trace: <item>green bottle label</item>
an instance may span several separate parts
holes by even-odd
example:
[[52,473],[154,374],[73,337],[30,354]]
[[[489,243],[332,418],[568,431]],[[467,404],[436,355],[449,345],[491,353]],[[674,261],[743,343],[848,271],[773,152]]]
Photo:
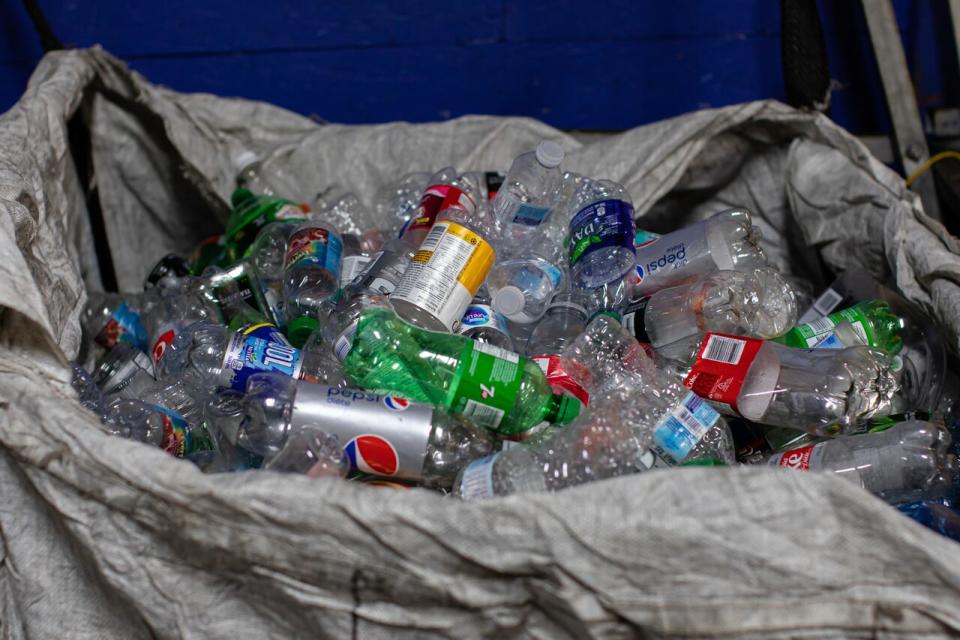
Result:
[[517,354],[488,344],[479,343],[471,340],[467,342],[461,355],[459,364],[448,394],[446,404],[454,412],[470,418],[478,425],[495,430],[499,426],[507,412],[513,408],[520,386],[524,370],[524,359]]
[[[848,322],[866,346],[877,346],[876,338],[870,321],[860,308],[855,306],[840,311],[806,324],[800,325],[790,330],[784,337],[785,343],[789,346],[803,348],[812,348],[817,346],[830,336],[835,327],[844,322]],[[832,345],[824,344],[825,348]]]

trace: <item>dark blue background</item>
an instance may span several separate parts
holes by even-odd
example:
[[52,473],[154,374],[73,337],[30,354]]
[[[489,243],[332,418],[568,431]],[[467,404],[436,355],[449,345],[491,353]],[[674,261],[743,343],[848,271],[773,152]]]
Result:
[[[615,0],[588,2],[581,0],[440,0],[320,2],[281,0],[270,3],[241,0],[99,0],[39,0],[55,31],[65,43],[84,47],[98,42],[152,80],[181,91],[198,91],[265,100],[304,114],[338,122],[431,121],[472,113],[533,116],[561,128],[622,129],[696,109],[784,95],[781,66],[779,1],[773,0],[671,0]],[[839,0],[820,3],[833,77],[841,84],[834,96],[832,117],[856,133],[886,133],[890,125],[859,1]],[[899,0],[894,3],[922,108],[958,104],[956,79],[960,77],[945,0]],[[42,51],[20,0],[2,0],[0,15],[0,112],[15,103]]]

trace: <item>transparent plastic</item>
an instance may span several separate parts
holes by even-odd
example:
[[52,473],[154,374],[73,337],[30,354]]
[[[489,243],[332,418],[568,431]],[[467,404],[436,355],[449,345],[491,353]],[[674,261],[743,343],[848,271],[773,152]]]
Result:
[[493,201],[494,214],[500,227],[505,253],[512,253],[521,249],[533,237],[535,230],[550,217],[555,203],[562,172],[560,167],[564,154],[562,147],[554,142],[542,141],[536,150],[522,154],[515,159]]
[[659,289],[678,284],[691,277],[720,270],[746,271],[766,266],[766,259],[760,247],[760,230],[753,226],[750,213],[746,209],[738,208],[720,212],[705,220],[664,235],[637,250],[636,259],[641,280],[635,290],[635,295],[649,295]]
[[72,378],[71,382],[73,389],[77,392],[80,403],[86,408],[99,416],[103,410],[103,393],[88,371],[76,363],[71,363],[72,371]]
[[143,295],[99,292],[90,292],[80,320],[82,332],[82,340],[78,360],[83,363],[91,360],[98,364],[107,351],[120,342],[126,342],[146,351],[150,346],[146,329],[143,324],[140,310],[143,303]]
[[773,269],[766,267],[745,272],[723,271],[700,275],[692,282],[659,290],[648,298],[641,322],[652,346],[658,347],[705,332],[717,332],[759,338],[771,338],[782,334],[795,324],[797,311],[792,287]]
[[350,467],[343,454],[343,450],[338,438],[317,427],[307,425],[301,428],[289,437],[281,450],[263,465],[264,469],[278,472],[302,474],[314,478],[345,478]]
[[245,188],[258,195],[295,199],[299,199],[300,197],[295,186],[296,182],[292,177],[276,167],[267,168],[254,152],[244,150],[234,156],[233,163],[236,174],[236,183],[238,187]]
[[141,316],[150,347],[150,354],[155,364],[160,363],[167,348],[179,331],[198,321],[222,322],[223,318],[219,309],[211,300],[205,289],[206,284],[203,279],[191,276],[180,278],[169,276],[160,280],[155,287],[146,292],[143,297]]
[[635,234],[632,200],[623,185],[607,180],[594,180],[583,178],[578,181],[576,190],[567,205],[566,220],[568,227],[568,250],[571,286],[586,293],[585,305],[590,312],[617,308],[631,297],[635,280],[636,252],[633,241]]
[[742,376],[742,383],[736,397],[727,402],[714,401],[715,406],[723,413],[742,416],[757,423],[806,431],[811,434],[832,436],[853,431],[859,420],[892,413],[892,402],[898,386],[886,353],[866,347],[803,350],[790,348],[773,342],[708,334],[689,340],[678,341],[658,350],[664,364],[706,398],[707,390],[699,388],[690,375],[701,363],[715,363],[721,361],[710,358],[697,359],[703,340],[714,340],[717,345],[743,344],[740,358],[750,343],[761,343],[752,360],[733,363],[746,371],[730,374],[732,383]]
[[511,351],[515,351],[505,318],[491,305],[489,294],[484,286],[482,286],[465,312],[458,333],[475,341],[499,347]]
[[951,454],[951,438],[946,429],[933,423],[920,421],[905,421],[883,431],[842,437],[772,455],[766,460],[767,464],[809,471],[833,473],[854,483],[892,504],[898,504],[939,497],[947,494],[953,489],[957,476],[957,458]]
[[284,269],[283,291],[284,305],[288,325],[297,318],[314,316],[323,302],[336,293],[339,287],[343,242],[334,226],[314,220],[295,226],[288,237]]
[[377,193],[375,208],[378,224],[386,224],[388,229],[395,230],[397,234],[407,223],[418,209],[423,192],[429,184],[431,174],[424,172],[418,172],[405,175],[397,182],[386,186]]
[[527,343],[526,352],[528,356],[551,355],[558,355],[572,341],[584,331],[588,320],[586,311],[578,302],[577,295],[570,293],[561,293],[554,296],[544,316],[537,322]]

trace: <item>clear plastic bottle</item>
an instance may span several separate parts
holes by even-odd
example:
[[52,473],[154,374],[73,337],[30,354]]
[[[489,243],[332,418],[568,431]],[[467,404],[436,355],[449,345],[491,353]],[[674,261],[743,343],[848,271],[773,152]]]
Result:
[[415,172],[403,176],[398,182],[387,185],[377,193],[375,206],[376,218],[379,224],[387,223],[387,229],[396,229],[398,236],[400,230],[404,228],[417,211],[423,194],[430,182],[431,174],[424,172]]
[[142,296],[135,294],[122,294],[99,292],[91,292],[80,320],[83,339],[80,352],[80,361],[86,361],[90,355],[94,362],[99,362],[106,352],[120,342],[128,343],[146,352],[149,347],[147,332],[141,319],[140,308]]
[[457,209],[468,214],[473,212],[481,203],[479,187],[471,176],[458,174],[454,167],[446,167],[435,173],[428,181],[429,186],[423,191],[417,210],[402,230],[399,237],[410,246],[415,248],[421,245],[442,212],[449,209]]
[[88,371],[76,363],[71,363],[72,371],[72,378],[71,382],[73,389],[77,392],[80,403],[89,410],[99,416],[103,410],[103,395],[101,390],[96,384]]
[[489,453],[493,446],[492,436],[471,423],[428,405],[411,402],[398,397],[357,390],[307,384],[273,374],[257,374],[249,378],[245,400],[245,418],[241,424],[238,439],[240,446],[269,458],[282,450],[291,435],[304,426],[317,426],[338,437],[352,469],[366,474],[416,481],[433,488],[449,488],[460,468],[472,460]]
[[722,211],[705,220],[664,235],[646,244],[636,252],[638,282],[633,293],[639,296],[649,295],[659,289],[678,284],[691,277],[719,270],[752,270],[766,265],[766,259],[759,245],[761,231],[752,225],[750,212],[742,208]]
[[103,424],[112,435],[139,441],[162,449],[175,457],[189,459],[199,464],[204,464],[210,461],[215,454],[215,446],[213,440],[200,421],[191,423],[178,414],[170,411],[163,407],[136,399],[117,398],[107,406],[103,419]]
[[589,402],[589,394],[566,373],[560,363],[560,355],[565,347],[584,331],[588,320],[586,311],[578,302],[576,295],[571,293],[561,293],[555,295],[543,318],[536,324],[527,344],[526,353],[544,372],[548,381],[555,392],[566,392],[574,396],[586,407]]
[[506,319],[491,306],[489,296],[482,285],[480,289],[466,310],[460,324],[459,334],[481,343],[488,344],[511,351],[515,351],[507,325]]
[[180,278],[169,276],[160,280],[155,287],[146,292],[143,299],[141,317],[151,346],[149,352],[156,366],[161,362],[166,350],[179,331],[198,321],[205,320],[216,322],[222,321],[220,310],[211,301],[203,289],[202,279],[191,276]]
[[243,149],[232,158],[233,167],[236,175],[236,185],[241,188],[246,188],[254,194],[282,198],[297,199],[297,194],[292,177],[281,172],[275,168],[270,171],[266,170],[263,163],[253,151]]
[[304,425],[288,437],[282,449],[264,465],[264,469],[278,472],[303,474],[313,478],[333,477],[342,478],[346,476],[350,467],[338,437],[314,425]]
[[287,317],[287,334],[294,345],[301,346],[316,327],[316,321],[314,317],[324,301],[335,295],[339,287],[343,243],[337,231],[328,224],[313,220],[301,224],[294,228],[288,239],[284,267],[284,306]]
[[715,460],[725,464],[735,464],[735,452],[732,435],[727,424],[706,401],[684,388],[651,361],[643,347],[622,325],[609,315],[599,315],[591,321],[586,330],[564,348],[559,363],[575,384],[585,389],[591,398],[616,388],[635,394],[636,411],[642,411],[643,420],[634,424],[653,430],[652,453],[667,466],[705,459]]
[[492,295],[492,306],[512,322],[520,324],[535,323],[545,312],[555,294],[566,289],[568,283],[565,256],[566,250],[563,243],[566,227],[560,216],[554,216],[529,232],[524,247],[512,253],[505,253],[498,258],[487,277],[486,283]]
[[502,186],[498,190],[493,202],[494,213],[502,232],[502,239],[505,253],[511,253],[522,248],[525,242],[532,236],[532,232],[549,217],[554,206],[557,190],[562,174],[560,167],[564,157],[564,149],[553,141],[542,141],[535,150],[520,155],[514,160]]
[[294,378],[337,385],[344,383],[340,370],[331,359],[313,351],[302,351],[291,346],[283,335],[272,325],[257,325],[235,332],[225,327],[201,321],[182,331],[171,345],[160,367],[160,378],[182,380],[191,388],[199,389],[208,394],[221,389],[245,390],[247,378],[254,373],[272,371]]
[[157,262],[148,275],[144,283],[144,290],[149,289],[157,285],[160,280],[169,276],[180,278],[191,274],[191,269],[189,263],[181,257],[175,254],[168,254]]
[[397,288],[391,295],[391,302],[398,315],[414,325],[436,331],[456,331],[466,309],[484,281],[496,258],[496,253],[491,243],[496,234],[488,203],[473,207],[449,206],[443,209],[404,273]]
[[288,240],[298,222],[277,221],[263,227],[247,251],[245,258],[250,264],[248,268],[251,278],[263,297],[264,311],[275,325],[283,331],[286,327],[286,315],[283,298],[284,265]]
[[754,422],[806,431],[812,434],[833,436],[853,429],[859,420],[892,413],[892,400],[898,388],[897,381],[889,366],[889,358],[884,352],[866,347],[853,347],[841,350],[793,349],[773,342],[724,334],[710,333],[688,340],[677,341],[657,351],[664,364],[683,380],[686,386],[710,401],[722,413],[742,416]]
[[635,280],[636,252],[634,244],[635,231],[634,212],[630,196],[622,185],[606,180],[594,180],[583,178],[567,206],[568,234],[568,251],[571,284],[574,289],[584,291],[586,307],[591,312],[617,308],[631,297]]
[[796,306],[792,286],[773,269],[766,267],[745,272],[723,271],[700,275],[688,283],[659,290],[650,296],[630,303],[624,313],[624,325],[639,341],[650,343],[656,348],[709,331],[760,338],[772,338],[786,332],[796,321]]
[[208,431],[215,441],[218,454],[215,460],[204,470],[208,472],[234,472],[260,468],[263,464],[263,457],[237,446],[238,432],[244,417],[243,393],[232,390],[223,390],[214,394],[205,405],[203,412],[203,421]]
[[900,423],[884,431],[841,437],[770,455],[765,462],[770,465],[799,470],[833,473],[854,483],[892,504],[899,504],[946,495],[955,486],[957,471],[957,459],[950,453],[951,439],[946,429],[933,423],[914,420]]

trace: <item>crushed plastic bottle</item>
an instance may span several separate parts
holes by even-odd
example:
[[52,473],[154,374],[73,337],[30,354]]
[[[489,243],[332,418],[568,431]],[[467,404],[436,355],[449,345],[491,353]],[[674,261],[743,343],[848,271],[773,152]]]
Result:
[[565,347],[580,335],[586,327],[588,317],[585,309],[579,304],[575,295],[571,293],[561,293],[555,295],[543,318],[536,324],[527,343],[526,352],[529,357],[540,366],[552,388],[558,393],[566,392],[578,399],[585,406],[589,405],[589,394],[566,373],[560,363],[560,356]]
[[97,385],[88,371],[76,363],[71,363],[72,371],[71,385],[77,393],[80,403],[87,409],[99,416],[103,410],[103,395],[101,390]]
[[913,420],[896,424],[885,431],[841,437],[774,454],[767,458],[766,464],[797,470],[832,473],[855,483],[888,502],[898,504],[939,497],[951,491],[956,483],[957,471],[957,459],[950,452],[951,438],[946,429],[933,423]]
[[651,295],[630,303],[624,313],[624,325],[639,341],[649,343],[657,348],[694,336],[706,331],[760,338],[772,338],[781,335],[796,322],[796,305],[792,287],[773,269],[765,267],[744,272],[722,271],[700,275],[688,283],[661,289]]
[[264,469],[278,472],[302,474],[312,478],[322,478],[327,477],[344,478],[351,469],[338,437],[327,432],[311,424],[302,426],[289,437],[281,450],[263,465]]
[[109,433],[113,435],[142,442],[160,448],[174,457],[191,459],[200,463],[208,461],[215,453],[215,447],[211,437],[202,426],[202,422],[190,423],[179,414],[160,406],[134,399],[117,398],[106,407],[103,422]]
[[306,426],[318,426],[328,433],[338,437],[352,471],[376,476],[412,480],[434,488],[449,488],[460,469],[471,460],[487,454],[492,450],[493,440],[489,434],[465,420],[452,416],[433,406],[411,402],[398,396],[298,382],[276,374],[257,374],[250,377],[244,400],[245,418],[240,425],[238,439],[240,446],[269,458],[279,454],[289,443],[290,437]]
[[89,355],[96,362],[100,362],[105,353],[121,342],[130,344],[144,352],[149,348],[147,331],[142,321],[140,312],[141,296],[128,294],[115,294],[99,292],[90,294],[81,317],[82,341],[80,360],[85,361]]
[[755,269],[766,265],[766,260],[759,244],[760,230],[753,226],[750,213],[746,209],[738,208],[720,212],[705,220],[664,235],[646,244],[636,251],[638,283],[633,294],[640,296],[649,295],[659,289],[678,284],[691,277],[716,271],[742,271]]

